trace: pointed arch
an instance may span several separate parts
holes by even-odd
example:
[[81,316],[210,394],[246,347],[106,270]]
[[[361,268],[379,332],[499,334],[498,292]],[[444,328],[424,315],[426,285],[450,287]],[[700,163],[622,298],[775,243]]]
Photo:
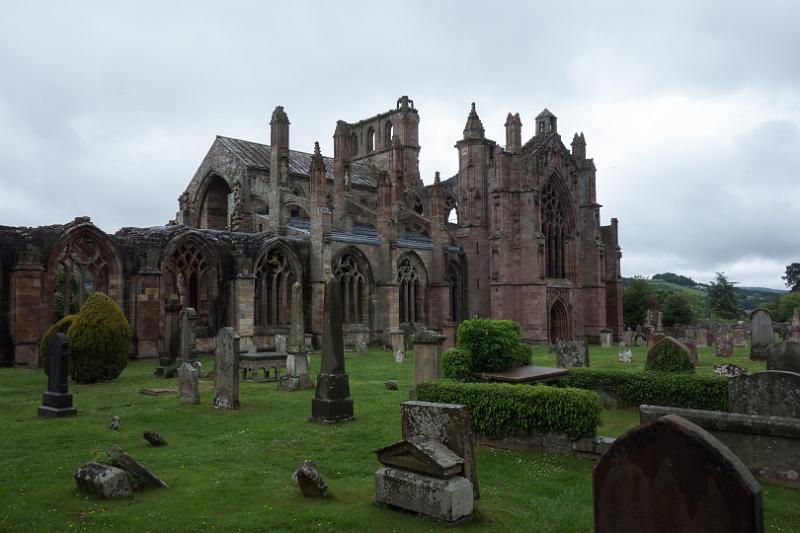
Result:
[[391,121],[387,121],[385,128],[385,133],[384,137],[385,141],[385,147],[387,148],[391,147],[392,142],[392,138],[394,134],[394,129],[393,125]]
[[255,280],[255,325],[268,328],[275,327],[285,327],[291,325],[291,314],[292,308],[291,287],[297,281],[302,282],[302,269],[300,263],[291,247],[285,242],[279,239],[272,239],[265,244],[256,259],[254,268]]
[[371,268],[368,260],[361,251],[351,245],[336,254],[332,261],[332,271],[335,277],[340,280],[344,313],[343,324],[369,324],[371,316],[370,307],[373,280]]
[[399,323],[412,325],[426,322],[427,296],[429,284],[427,271],[422,261],[414,251],[403,254],[399,257],[397,263],[397,281],[399,285]]
[[575,234],[575,216],[572,201],[568,190],[557,173],[553,173],[542,188],[540,198],[540,209],[541,231],[545,238],[544,255],[545,277],[560,279],[567,278],[569,274],[570,257],[568,243]]
[[464,304],[466,303],[465,294],[465,274],[463,265],[455,260],[449,260],[447,270],[447,279],[450,286],[450,319],[452,323],[457,324],[461,322],[464,318]]
[[559,340],[566,339],[571,337],[571,330],[569,320],[569,315],[567,311],[567,307],[558,299],[553,301],[549,309],[548,318],[549,339],[552,344]]
[[198,220],[197,227],[204,229],[213,229],[224,230],[228,228],[230,216],[229,203],[229,197],[233,191],[230,183],[218,173],[214,172],[210,172],[206,177],[198,194],[199,201]]

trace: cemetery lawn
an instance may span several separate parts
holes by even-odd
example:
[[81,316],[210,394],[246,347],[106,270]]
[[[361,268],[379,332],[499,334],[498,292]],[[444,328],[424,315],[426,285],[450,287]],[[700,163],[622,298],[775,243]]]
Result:
[[[0,485],[0,531],[94,531],[111,527],[123,531],[333,531],[386,532],[448,530],[448,526],[423,517],[377,507],[373,503],[375,470],[379,467],[374,450],[400,440],[400,403],[409,397],[413,360],[397,365],[389,353],[372,349],[369,356],[346,355],[357,420],[332,426],[308,423],[313,390],[288,393],[277,391],[277,384],[241,383],[241,410],[216,413],[210,406],[212,383],[201,379],[201,405],[179,405],[177,395],[149,396],[138,393],[145,387],[177,387],[176,380],[160,380],[152,376],[156,361],[131,362],[119,379],[111,383],[71,386],[78,417],[44,421],[35,417],[47,379],[40,370],[0,369],[0,417],[3,481]],[[516,452],[478,447],[477,465],[482,497],[476,504],[476,521],[459,526],[459,530],[592,532],[591,461],[566,455]],[[78,466],[102,455],[113,444],[118,444],[168,483],[168,489],[138,493],[130,500],[107,501],[80,495],[71,476]],[[767,531],[800,531],[800,491],[762,483]],[[323,501],[304,500],[290,474],[305,459],[314,459],[329,486],[330,498]],[[616,436],[639,423],[636,410],[604,411],[600,434]],[[597,367],[619,367],[616,348],[591,347],[591,364]],[[169,445],[153,449],[141,436],[146,428],[161,433]],[[711,348],[701,348],[699,373],[707,373],[716,361]],[[755,371],[763,369],[763,363],[750,363],[743,347],[729,360]],[[536,348],[534,364],[553,366],[555,357],[544,348]],[[642,368],[646,350],[635,348],[633,369]],[[113,414],[121,418],[120,432],[107,429]],[[387,391],[382,382],[395,379],[401,391]],[[313,375],[319,370],[319,357],[312,357]],[[202,359],[205,370],[214,366],[210,358]]]

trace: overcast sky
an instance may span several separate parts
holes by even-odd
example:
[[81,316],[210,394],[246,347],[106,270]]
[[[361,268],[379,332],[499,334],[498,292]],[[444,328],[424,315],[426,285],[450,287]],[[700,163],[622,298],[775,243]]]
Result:
[[436,170],[449,177],[458,170],[454,142],[460,138],[473,100],[489,137],[505,144],[503,122],[508,111],[521,113],[524,142],[533,132],[533,118],[546,106],[559,117],[559,131],[568,146],[575,131],[585,132],[588,155],[595,159],[602,223],[619,218],[624,276],[673,271],[706,283],[720,270],[742,285],[781,288],[784,266],[800,258],[800,2],[569,2],[343,2],[35,2],[6,2],[0,10],[0,224],[34,226],[66,222],[85,214],[108,233],[125,226],[160,226],[175,216],[178,199],[217,134],[269,143],[268,120],[274,106],[283,104],[291,122],[291,148],[310,152],[316,139],[330,156],[336,119],[354,121],[393,108],[399,95],[410,95],[420,113],[421,173],[428,184]]

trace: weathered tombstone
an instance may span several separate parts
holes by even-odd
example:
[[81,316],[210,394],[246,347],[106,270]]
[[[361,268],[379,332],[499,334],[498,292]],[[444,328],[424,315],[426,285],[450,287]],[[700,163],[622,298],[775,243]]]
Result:
[[634,342],[636,346],[641,346],[644,344],[645,340],[643,329],[641,325],[637,325],[636,328],[634,336]]
[[185,308],[181,311],[180,318],[180,331],[179,354],[176,364],[179,366],[188,361],[194,365],[197,358],[196,338],[197,322],[197,315],[195,309],[191,308]]
[[159,357],[159,364],[155,370],[155,376],[168,378],[174,376],[176,372],[176,362],[180,353],[180,313],[182,308],[177,296],[172,295],[168,301],[164,306],[164,345],[163,350]]
[[336,278],[329,278],[325,283],[325,293],[323,317],[323,332],[321,356],[321,370],[317,380],[315,397],[312,401],[312,414],[309,421],[325,423],[333,423],[353,419],[353,401],[350,395],[349,378],[345,371],[344,347],[342,321],[342,307],[340,283]]
[[633,333],[630,327],[627,327],[623,335],[624,339],[623,339],[626,346],[633,346],[634,342]]
[[730,533],[763,532],[763,513],[761,488],[743,462],[712,435],[693,423],[674,415],[667,415],[629,431],[617,439],[593,468],[594,523],[596,533],[659,533],[663,532],[704,533],[715,531]]
[[777,370],[800,373],[800,342],[788,341],[779,343],[775,343],[769,346],[766,351],[767,363],[767,370]]
[[659,310],[657,312],[657,317],[656,332],[659,333],[663,333],[663,322],[662,324],[663,316],[663,312]]
[[38,417],[43,418],[54,418],[76,416],[77,410],[73,405],[72,395],[68,391],[68,359],[66,334],[57,331],[51,338],[48,348],[48,363],[49,367],[47,391],[43,393],[43,403],[38,409]]
[[199,373],[198,369],[189,363],[182,363],[178,370],[178,381],[180,397],[180,402],[187,404],[195,404],[199,403],[199,382],[198,384]]
[[157,447],[166,446],[167,444],[166,440],[161,436],[157,433],[151,430],[145,430],[143,434],[143,438],[149,442],[152,446]]
[[728,386],[729,411],[736,413],[794,418],[800,418],[800,374],[792,372],[770,370],[751,374],[744,374],[731,379]]
[[611,330],[603,329],[600,334],[601,340],[601,346],[607,348],[611,347],[613,343],[613,333]]
[[313,383],[310,377],[308,351],[305,342],[304,312],[303,305],[302,286],[299,282],[295,282],[292,287],[292,319],[287,347],[286,374],[280,378],[279,389],[291,391],[309,389],[313,387]]
[[398,363],[404,363],[405,353],[405,332],[399,328],[393,328],[390,332],[390,336],[392,351],[395,356],[395,361]]
[[154,488],[164,488],[168,486],[166,483],[135,459],[126,453],[123,449],[116,445],[114,445],[105,452],[111,460],[112,465],[121,469],[127,472],[132,485],[135,490],[144,490]]
[[274,337],[274,348],[276,352],[281,353],[287,353],[287,340],[286,336],[277,333]]
[[709,345],[708,338],[708,331],[704,328],[699,328],[695,330],[695,337],[698,347],[705,347]]
[[396,363],[400,364],[404,363],[405,357],[405,350],[402,348],[397,348],[399,349],[395,352],[394,357]]
[[731,332],[727,328],[721,327],[717,332],[716,336],[715,351],[717,357],[730,357],[733,352],[733,337]]
[[125,471],[119,468],[94,462],[90,462],[81,466],[75,471],[74,476],[78,490],[83,493],[92,494],[107,499],[113,499],[130,497],[133,491],[127,475]]
[[556,341],[554,348],[556,355],[556,363],[558,367],[589,367],[589,352],[586,340],[582,338],[574,338],[572,339],[560,339]]
[[625,363],[632,363],[632,352],[624,342],[620,342],[619,345],[619,354],[618,352],[619,361]]
[[673,359],[683,357],[688,364],[679,365],[683,371],[691,367],[688,365],[697,365],[697,355],[692,353],[691,349],[681,342],[671,337],[663,337],[648,351],[646,366],[649,368],[662,369],[662,358],[667,357]]
[[735,347],[743,347],[747,345],[747,329],[743,326],[741,324],[737,324],[731,328],[733,345]]
[[214,409],[239,409],[239,361],[240,339],[233,327],[222,327],[216,338],[214,386],[215,390],[213,403]]
[[767,309],[756,309],[750,314],[751,324],[751,346],[750,359],[766,359],[766,348],[774,342],[774,329],[772,315]]
[[297,481],[304,497],[309,498],[327,498],[328,487],[318,470],[314,462],[306,459],[295,471],[292,476],[292,480]]
[[464,460],[464,477],[472,482],[474,499],[479,499],[480,495],[469,416],[469,409],[466,405],[437,403],[414,401],[408,401],[401,404],[402,432],[403,439],[410,440],[418,439],[433,440],[442,443]]
[[366,343],[363,340],[356,343],[356,350],[358,354],[364,356],[368,355],[368,348]]
[[414,334],[414,360],[413,383],[414,389],[421,382],[432,379],[439,379],[440,375],[442,348],[445,338],[434,331],[428,330],[421,330]]

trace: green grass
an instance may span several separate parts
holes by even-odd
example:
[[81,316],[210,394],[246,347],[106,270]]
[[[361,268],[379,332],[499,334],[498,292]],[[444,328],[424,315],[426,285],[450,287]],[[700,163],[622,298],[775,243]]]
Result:
[[[389,352],[373,351],[367,357],[348,354],[347,365],[357,420],[328,427],[307,422],[313,391],[278,392],[276,384],[241,383],[242,410],[216,413],[211,407],[211,382],[201,380],[201,405],[179,405],[177,395],[156,397],[139,394],[140,388],[174,386],[176,381],[153,378],[154,361],[133,362],[114,383],[71,386],[79,416],[71,419],[41,420],[35,416],[47,380],[40,370],[0,369],[1,480],[0,487],[0,531],[93,531],[112,527],[121,531],[202,531],[213,529],[228,531],[433,531],[449,529],[429,519],[373,506],[374,473],[379,467],[374,450],[400,440],[399,404],[408,398],[413,360],[397,365]],[[476,457],[482,493],[474,522],[459,526],[459,530],[591,532],[592,526],[591,462],[566,455],[516,452],[478,447]],[[74,470],[116,442],[169,483],[170,488],[137,494],[130,500],[106,501],[78,494],[72,476]],[[800,528],[800,492],[764,484],[765,522],[771,531],[791,531]],[[305,500],[290,477],[295,467],[305,459],[314,459],[329,486],[331,498],[324,501]],[[634,410],[605,412],[600,434],[616,436],[639,422]],[[592,364],[598,366],[615,365],[616,349],[592,349]],[[145,428],[159,432],[170,443],[164,448],[151,448],[141,436]],[[114,414],[121,416],[121,431],[111,432],[107,425]],[[536,364],[553,364],[553,356],[537,350]],[[389,378],[398,382],[401,391],[388,391],[382,383]],[[311,358],[314,374],[319,369],[319,358]],[[636,349],[637,365],[641,366],[641,349]],[[212,366],[210,359],[204,359],[205,370]]]

